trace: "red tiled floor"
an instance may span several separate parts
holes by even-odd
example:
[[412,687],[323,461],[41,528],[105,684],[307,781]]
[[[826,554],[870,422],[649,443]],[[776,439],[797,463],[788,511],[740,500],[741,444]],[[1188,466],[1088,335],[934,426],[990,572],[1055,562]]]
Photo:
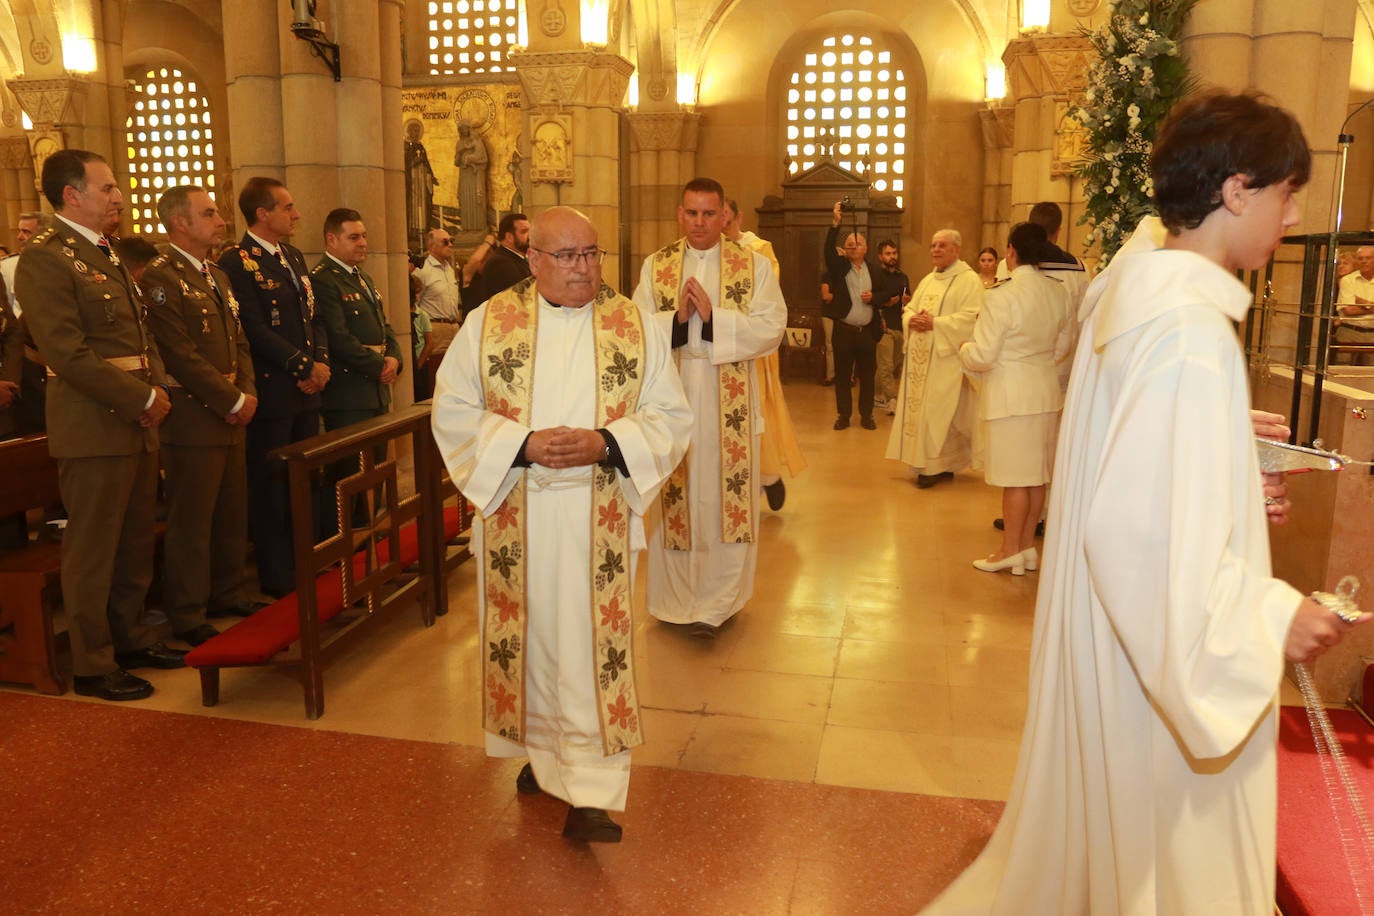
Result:
[[489,760],[477,749],[0,693],[0,722],[6,723],[0,754],[0,862],[7,912],[432,913],[536,912],[773,913],[910,913],[932,897],[980,849],[996,820],[1001,804],[636,766],[622,845],[574,845],[559,836],[566,806],[550,797],[517,797],[512,785],[520,762]]

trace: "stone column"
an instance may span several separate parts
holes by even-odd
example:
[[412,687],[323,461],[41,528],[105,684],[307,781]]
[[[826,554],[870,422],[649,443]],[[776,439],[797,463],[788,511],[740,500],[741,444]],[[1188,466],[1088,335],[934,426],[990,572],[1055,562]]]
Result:
[[975,249],[972,240],[965,240],[965,257],[976,265],[973,252],[989,245],[1002,251],[1011,223],[1012,178],[1014,158],[1015,114],[1014,106],[1000,102],[979,113],[984,145],[984,184],[981,233]]
[[701,115],[687,111],[632,112],[629,116],[631,132],[631,191],[630,212],[635,215],[631,236],[631,261],[635,270],[649,254],[681,235],[675,211],[680,204],[682,186],[695,176],[696,156]]
[[[322,4],[317,10],[326,36],[340,45],[341,79],[336,82],[329,67],[290,31],[289,12],[276,0],[224,0],[225,43],[235,192],[253,175],[267,175],[285,181],[302,215],[294,241],[312,266],[323,253],[323,223],[330,210],[345,206],[359,211],[368,230],[369,254],[365,267],[383,292],[388,318],[407,353],[411,353],[404,203],[403,147],[400,132],[401,39],[403,0],[382,0],[374,4]],[[406,373],[392,391],[397,407],[412,403],[411,359],[406,359]]]
[[21,136],[0,139],[0,191],[4,195],[6,223],[3,232],[12,251],[16,251],[16,242],[12,234],[20,213],[39,210],[38,194],[36,190],[33,162],[27,139]]
[[602,246],[609,251],[602,275],[613,283],[620,274],[621,262],[616,240],[622,211],[620,145],[623,103],[633,65],[618,55],[594,49],[579,50],[542,52],[528,51],[511,55],[525,96],[525,132],[530,144],[530,209],[533,213],[558,204],[573,206],[586,213],[597,227]]
[[[1081,133],[1068,113],[1078,104],[1096,53],[1087,37],[1076,35],[1037,34],[1011,41],[1003,55],[1010,97],[1015,107],[1014,134],[1011,173],[1010,211],[1001,215],[1011,225],[1024,219],[1035,202],[1054,201],[1064,210],[1064,221],[1058,242],[1067,252],[1081,255],[1086,228],[1076,225],[1083,211],[1081,183],[1073,172],[1083,156]],[[1006,244],[1004,235],[991,244],[1001,250]]]

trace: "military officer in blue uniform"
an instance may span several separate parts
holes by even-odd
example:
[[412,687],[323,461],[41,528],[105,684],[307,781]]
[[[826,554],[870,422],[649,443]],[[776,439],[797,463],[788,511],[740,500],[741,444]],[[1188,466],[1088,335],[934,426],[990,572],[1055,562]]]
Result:
[[320,394],[330,381],[328,341],[323,319],[316,311],[310,276],[302,252],[286,242],[300,218],[288,189],[278,180],[261,176],[248,179],[239,195],[239,208],[249,228],[238,245],[227,248],[219,260],[239,305],[241,326],[249,341],[259,403],[256,416],[247,429],[246,450],[249,502],[249,532],[253,543],[261,591],[276,598],[295,590],[288,486],[283,466],[267,458],[272,450],[319,434]]

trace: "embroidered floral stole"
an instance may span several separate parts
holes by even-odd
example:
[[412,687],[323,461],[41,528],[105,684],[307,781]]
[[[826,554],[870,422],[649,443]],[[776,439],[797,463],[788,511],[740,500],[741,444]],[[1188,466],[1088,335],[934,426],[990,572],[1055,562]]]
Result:
[[[589,573],[599,716],[604,754],[609,755],[644,742],[632,661],[629,511],[616,470],[596,464],[592,472],[591,557]],[[500,506],[482,521],[486,556],[484,641],[487,649],[484,665],[484,729],[518,743],[525,743],[524,673],[527,617],[527,548],[527,482],[523,474]],[[487,409],[520,424],[530,423],[539,304],[532,279],[495,296],[487,305],[482,337],[483,390]],[[592,305],[596,363],[596,384],[596,426],[600,429],[632,412],[639,402],[644,362],[644,333],[639,308],[603,284]],[[547,536],[576,536],[576,532],[541,532]]]
[[[721,540],[726,543],[752,543],[757,507],[757,488],[752,481],[752,441],[750,361],[746,360],[717,365],[720,463]],[[663,535],[667,550],[690,550],[692,542],[689,493],[689,452],[667,480],[660,498],[664,518]],[[720,288],[715,307],[748,313],[754,292],[753,252],[729,240],[722,238]],[[675,311],[684,278],[685,241],[678,240],[653,254],[653,292],[658,311]]]

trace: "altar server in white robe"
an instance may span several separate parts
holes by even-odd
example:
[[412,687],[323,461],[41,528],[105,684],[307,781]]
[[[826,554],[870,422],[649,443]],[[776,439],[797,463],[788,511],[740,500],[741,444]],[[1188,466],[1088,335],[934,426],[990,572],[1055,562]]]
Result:
[[490,299],[465,321],[437,374],[432,426],[440,452],[456,484],[479,513],[473,528],[482,630],[484,728],[489,756],[530,758],[516,781],[521,793],[545,792],[571,804],[563,834],[573,840],[618,841],[622,830],[606,813],[626,807],[631,747],[643,741],[632,656],[633,551],[643,547],[642,514],[686,450],[692,419],[665,334],[633,303],[602,284],[596,229],[580,212],[561,206],[533,220],[529,263],[533,277]]
[[1266,513],[1286,519],[1286,495],[1280,476],[1261,479],[1253,442],[1245,361],[1231,322],[1243,320],[1251,296],[1234,271],[1261,268],[1299,214],[1293,194],[1309,176],[1310,156],[1300,128],[1290,114],[1250,95],[1205,94],[1182,103],[1159,132],[1151,162],[1156,203],[1169,232],[1163,248],[1118,256],[1089,293],[1063,421],[1033,641],[1027,718],[1012,791],[998,828],[976,862],[928,908],[930,913],[1183,914],[1272,914],[1275,868],[1277,691],[1285,662],[1312,659],[1347,633],[1351,624],[1270,574]]
[[924,277],[902,311],[906,334],[905,360],[886,457],[908,463],[917,474],[916,485],[924,490],[968,466],[972,462],[973,432],[976,421],[976,396],[957,355],[961,345],[971,339],[985,291],[977,272],[959,258],[962,237],[956,230],[945,229],[934,232],[930,249],[933,271]]
[[712,178],[696,178],[686,184],[677,216],[685,236],[645,259],[633,299],[656,314],[657,323],[671,338],[682,381],[695,416],[690,450],[649,517],[647,604],[652,616],[671,623],[690,625],[695,634],[710,639],[752,596],[757,555],[760,439],[764,429],[758,374],[754,361],[777,349],[788,317],[778,281],[769,259],[721,236],[726,222],[724,189]]

